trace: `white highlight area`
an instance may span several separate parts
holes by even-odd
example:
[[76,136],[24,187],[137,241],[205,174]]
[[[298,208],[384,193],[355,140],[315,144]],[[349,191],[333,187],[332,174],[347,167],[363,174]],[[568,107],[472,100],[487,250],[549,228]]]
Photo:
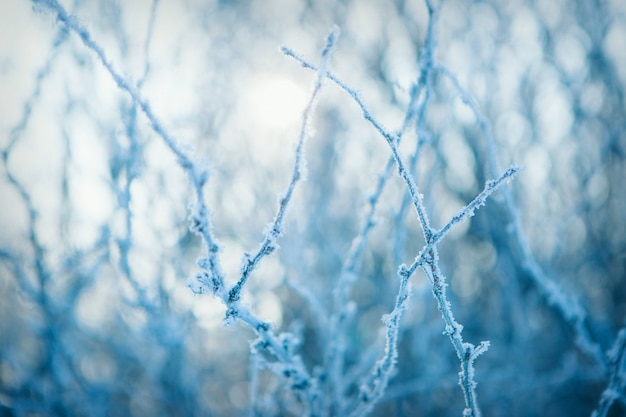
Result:
[[242,103],[242,108],[245,118],[257,126],[262,126],[271,129],[283,129],[299,121],[307,99],[307,93],[304,88],[289,78],[271,74],[263,74],[253,79],[243,96]]

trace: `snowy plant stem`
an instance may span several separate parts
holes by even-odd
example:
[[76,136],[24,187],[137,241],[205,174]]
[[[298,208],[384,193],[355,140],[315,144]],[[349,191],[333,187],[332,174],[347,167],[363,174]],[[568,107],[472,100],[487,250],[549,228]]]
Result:
[[[282,363],[291,366],[292,370],[288,375],[291,380],[298,379],[303,390],[309,415],[314,415],[312,405],[316,396],[315,385],[301,361],[285,348],[271,330],[270,325],[258,319],[246,309],[238,306],[234,308],[232,299],[238,300],[237,294],[244,283],[240,281],[236,284],[237,290],[226,291],[218,257],[219,247],[213,236],[208,209],[204,200],[204,186],[208,178],[208,172],[200,167],[191,157],[186,154],[154,114],[148,102],[114,67],[107,57],[103,48],[93,39],[88,31],[55,0],[35,0],[36,4],[40,5],[54,12],[58,21],[79,36],[83,44],[95,54],[120,90],[125,91],[148,119],[153,130],[164,142],[177,158],[179,164],[190,178],[197,200],[191,209],[190,220],[190,230],[202,237],[207,250],[207,258],[198,259],[198,264],[208,272],[202,284],[210,284],[213,294],[219,297],[228,307],[227,314],[246,323],[256,331],[274,356]],[[339,34],[338,28],[334,28],[326,42],[312,97],[305,112],[296,151],[296,161],[292,179],[283,198],[273,224],[268,233],[269,239],[265,239],[256,262],[265,255],[273,242],[278,236],[286,208],[294,188],[302,173],[302,165],[304,140],[308,132],[308,128],[325,73],[325,69]]]
[[502,189],[505,184],[513,178],[521,171],[520,167],[511,166],[498,177],[496,179],[488,181],[482,191],[467,205],[461,209],[441,228],[434,232],[431,239],[420,252],[408,269],[411,274],[419,267],[421,267],[427,258],[429,253],[450,231],[456,225],[475,215],[475,211],[485,204],[488,197],[497,190]]
[[[579,301],[567,295],[554,279],[547,275],[530,249],[521,225],[521,220],[514,197],[511,191],[505,187],[502,191],[505,207],[509,218],[510,226],[508,230],[512,242],[517,248],[517,252],[522,258],[520,263],[546,302],[554,308],[575,332],[576,336],[576,344],[602,367],[606,370],[608,365],[601,347],[592,337],[587,326],[587,317],[585,309],[581,306]],[[457,77],[446,66],[438,64],[436,69],[450,80],[465,104],[469,107],[482,131],[486,141],[489,159],[489,170],[492,175],[496,175],[499,170],[499,163],[493,134],[489,120],[483,114],[479,106],[472,97],[463,87]]]
[[206,246],[212,269],[212,275],[219,292],[223,290],[223,276],[217,256],[219,247],[212,234],[212,229],[209,216],[209,212],[206,206],[203,188],[208,178],[208,172],[193,161],[181,148],[173,137],[160,122],[153,112],[148,102],[114,67],[107,57],[104,50],[92,37],[88,30],[81,25],[76,18],[68,14],[61,4],[54,0],[35,0],[34,2],[54,12],[58,21],[77,35],[88,49],[95,53],[104,68],[109,74],[119,89],[128,94],[133,102],[137,105],[148,119],[153,130],[164,142],[177,158],[179,165],[185,170],[193,185],[197,200],[193,208],[190,218],[192,231],[201,236]]
[[283,347],[271,331],[271,327],[265,323],[259,321],[238,303],[243,287],[258,264],[265,256],[271,254],[276,248],[276,241],[283,233],[283,220],[297,183],[303,178],[305,169],[304,152],[305,141],[310,134],[310,126],[326,72],[326,68],[334,50],[339,34],[339,28],[335,26],[327,37],[325,46],[322,50],[319,69],[316,75],[313,91],[304,111],[295,151],[295,159],[291,179],[283,195],[279,201],[279,206],[274,219],[266,231],[265,237],[258,251],[253,255],[245,254],[240,279],[228,292],[227,296],[224,300],[228,308],[227,315],[234,315],[256,329],[258,334],[280,362],[291,366],[290,377],[299,386],[308,391],[307,403],[311,414],[314,414],[314,405],[317,389],[316,384],[308,374],[302,362]]
[[392,312],[382,317],[386,328],[385,337],[385,345],[383,357],[377,361],[368,382],[360,387],[358,401],[356,406],[349,415],[351,417],[357,417],[369,414],[383,396],[387,387],[396,365],[398,354],[397,345],[401,318],[406,308],[410,295],[409,281],[410,277],[406,270],[400,270],[398,274],[400,278],[400,286]]
[[[351,96],[360,108],[364,116],[384,138],[390,147],[393,159],[398,169],[398,173],[407,187],[409,196],[417,214],[427,246],[426,250],[421,253],[419,261],[414,262],[415,266],[410,272],[403,264],[400,270],[400,277],[410,277],[415,268],[419,265],[431,279],[433,293],[436,298],[446,326],[446,332],[449,336],[461,363],[460,384],[464,394],[466,406],[464,414],[476,417],[480,415],[476,399],[473,364],[476,357],[488,349],[488,342],[483,342],[477,347],[470,343],[464,343],[461,334],[462,327],[454,319],[450,305],[445,296],[445,277],[439,272],[436,254],[436,243],[446,235],[453,226],[473,214],[476,208],[484,204],[486,198],[505,181],[517,173],[519,169],[512,167],[496,180],[487,183],[482,193],[439,231],[432,230],[423,202],[423,197],[419,192],[417,184],[399,154],[398,145],[402,130],[394,135],[386,130],[370,112],[357,91],[351,88],[332,73],[328,73],[328,77]],[[393,349],[386,349],[383,358],[378,362],[374,372],[374,383],[361,389],[359,407],[365,407],[364,413],[371,411],[370,398],[375,403],[378,398],[378,386],[386,386],[388,374],[394,367],[386,364],[395,364],[395,344]],[[283,52],[297,60],[303,67],[316,70],[315,67],[289,49],[283,47]],[[398,329],[388,325],[386,336],[386,348],[390,341],[396,343]],[[392,316],[399,319],[402,310],[397,310],[397,303]],[[439,8],[428,7],[432,18]],[[430,268],[423,261],[428,260]],[[399,291],[398,298],[402,298]]]
[[276,241],[283,233],[283,220],[297,183],[305,176],[306,168],[304,149],[306,138],[312,134],[310,127],[324,78],[326,77],[326,69],[339,36],[339,29],[336,25],[326,39],[326,44],[321,54],[321,63],[317,71],[313,91],[305,108],[295,149],[295,159],[290,181],[280,200],[276,215],[266,231],[265,237],[257,252],[253,255],[245,254],[241,271],[241,275],[237,283],[229,290],[228,303],[237,302],[241,296],[241,291],[253,271],[264,257],[272,253],[276,248]]
[[463,413],[464,416],[480,417],[480,411],[476,398],[473,363],[477,357],[483,353],[489,348],[489,341],[484,341],[478,346],[463,341],[462,334],[463,326],[458,323],[455,319],[449,302],[446,296],[446,289],[447,285],[445,276],[441,272],[438,265],[438,253],[436,247],[429,251],[428,256],[421,267],[431,283],[433,295],[437,301],[438,307],[442,315],[445,325],[444,333],[448,336],[454,348],[461,365],[461,372],[459,372],[459,383],[463,391],[466,407]]

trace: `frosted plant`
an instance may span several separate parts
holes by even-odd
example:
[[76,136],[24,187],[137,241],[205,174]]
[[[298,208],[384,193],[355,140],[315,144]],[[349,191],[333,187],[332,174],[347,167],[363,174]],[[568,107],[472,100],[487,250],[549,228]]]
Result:
[[[7,34],[23,34],[23,25],[43,48],[6,45],[0,68],[8,103],[2,119],[0,282],[1,287],[0,410],[11,415],[303,415],[307,416],[565,414],[617,415],[626,408],[623,313],[624,201],[622,187],[625,147],[623,56],[619,44],[626,13],[621,5],[581,2],[566,9],[553,2],[468,2],[449,1],[316,3],[288,2],[267,4],[215,2],[168,3],[157,0],[127,4],[110,1],[64,3],[44,0],[3,5]],[[518,163],[502,170],[500,160]]]

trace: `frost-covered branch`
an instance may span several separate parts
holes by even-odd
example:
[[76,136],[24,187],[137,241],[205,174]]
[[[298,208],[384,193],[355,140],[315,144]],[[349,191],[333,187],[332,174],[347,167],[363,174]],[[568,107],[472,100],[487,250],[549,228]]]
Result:
[[311,135],[310,126],[312,118],[326,73],[328,65],[340,33],[339,27],[334,26],[327,38],[325,45],[321,54],[320,63],[314,84],[314,89],[305,108],[301,123],[300,132],[296,144],[294,165],[290,181],[285,191],[279,201],[279,207],[272,223],[268,225],[265,234],[265,238],[257,252],[253,255],[245,252],[241,272],[241,276],[237,283],[229,290],[228,301],[235,304],[240,298],[242,289],[251,274],[263,257],[272,253],[277,247],[276,241],[283,233],[283,220],[297,183],[306,176],[306,165],[304,154],[304,147],[306,138]]
[[292,386],[304,392],[304,401],[307,405],[309,414],[314,414],[315,384],[306,370],[302,361],[277,339],[268,323],[258,319],[246,308],[239,305],[240,291],[254,268],[261,259],[275,249],[275,241],[282,232],[282,223],[289,202],[296,185],[303,175],[304,165],[304,142],[309,133],[309,126],[325,74],[325,69],[330,58],[339,34],[337,26],[331,31],[321,55],[321,62],[311,97],[305,111],[296,148],[296,158],[291,180],[284,195],[280,200],[279,208],[272,224],[266,232],[266,237],[259,250],[254,256],[246,255],[242,272],[242,276],[232,289],[226,291],[218,257],[219,247],[213,235],[209,212],[204,195],[204,186],[208,178],[208,171],[202,167],[189,156],[155,116],[148,101],[114,67],[107,57],[102,47],[94,40],[89,32],[55,0],[42,0],[35,3],[54,12],[59,22],[78,35],[85,46],[94,52],[119,89],[127,93],[148,119],[152,128],[163,140],[168,147],[175,155],[179,164],[185,171],[191,180],[196,196],[196,202],[191,206],[190,223],[190,230],[203,238],[207,251],[207,256],[198,260],[198,266],[204,270],[196,276],[201,286],[197,291],[204,292],[205,288],[221,299],[227,307],[227,320],[239,319],[249,325],[258,333],[262,346],[270,351],[282,365],[282,375],[293,381]]
[[[606,362],[600,346],[593,338],[589,332],[587,325],[587,313],[578,300],[569,296],[559,284],[545,272],[530,249],[525,235],[523,231],[519,211],[512,192],[504,187],[503,192],[504,204],[508,214],[510,225],[507,229],[513,244],[518,248],[517,252],[520,256],[520,265],[525,269],[535,286],[545,299],[548,305],[552,306],[572,328],[576,334],[576,342],[580,349],[588,354],[601,366],[606,368]],[[489,172],[495,176],[499,170],[499,165],[495,141],[490,123],[472,96],[464,89],[456,76],[444,64],[438,64],[436,69],[448,78],[458,92],[464,104],[470,109],[482,131],[486,141],[489,159]]]

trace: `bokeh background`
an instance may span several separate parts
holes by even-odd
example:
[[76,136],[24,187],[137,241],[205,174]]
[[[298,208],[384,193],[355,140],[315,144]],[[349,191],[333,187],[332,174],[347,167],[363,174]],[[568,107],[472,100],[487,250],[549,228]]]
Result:
[[[120,91],[95,56],[44,7],[20,0],[0,1],[0,355],[0,414],[10,416],[299,415],[300,410],[286,399],[281,379],[263,370],[256,404],[251,404],[250,344],[255,332],[241,324],[223,327],[224,305],[212,297],[191,292],[203,243],[188,230],[188,206],[193,200],[192,188],[175,158],[127,96]],[[91,33],[117,69],[140,90],[168,131],[210,169],[207,196],[223,268],[231,284],[237,279],[243,252],[256,250],[291,175],[296,137],[315,74],[280,52],[285,44],[314,63],[333,23],[342,29],[330,70],[359,93],[371,112],[391,130],[400,128],[417,76],[429,18],[423,0],[307,1],[93,0],[61,2]],[[626,317],[626,2],[619,0],[545,0],[469,1],[445,0],[437,27],[436,59],[452,71],[489,120],[502,168],[514,164],[526,167],[510,184],[529,249],[559,293],[585,310],[588,335],[605,353],[613,346]],[[495,194],[471,220],[460,225],[439,245],[442,269],[449,281],[448,296],[467,341],[491,340],[491,349],[476,362],[477,394],[484,416],[591,415],[610,380],[610,373],[576,343],[580,333],[537,287],[510,235],[511,222],[501,195]],[[301,338],[299,351],[311,371],[321,366],[326,342],[324,320],[333,313],[330,300],[348,251],[363,222],[369,197],[390,156],[389,147],[346,93],[328,81],[322,92],[306,146],[307,181],[299,184],[288,212],[281,250],[264,260],[247,285],[244,300],[258,316]],[[400,147],[408,161],[420,137],[423,142],[414,173],[434,227],[441,227],[479,192],[491,175],[487,142],[480,125],[449,79],[437,74],[431,81],[426,133],[409,129]],[[351,296],[357,313],[347,326],[345,375],[365,375],[383,349],[382,316],[392,310],[398,286],[397,267],[411,262],[425,243],[414,212],[404,206],[406,188],[394,170],[380,199],[375,221]],[[425,276],[419,271],[411,280],[413,295],[402,321],[397,372],[373,415],[461,415],[464,405],[458,379],[459,366]],[[612,417],[626,413],[623,381],[621,396],[609,410]]]

